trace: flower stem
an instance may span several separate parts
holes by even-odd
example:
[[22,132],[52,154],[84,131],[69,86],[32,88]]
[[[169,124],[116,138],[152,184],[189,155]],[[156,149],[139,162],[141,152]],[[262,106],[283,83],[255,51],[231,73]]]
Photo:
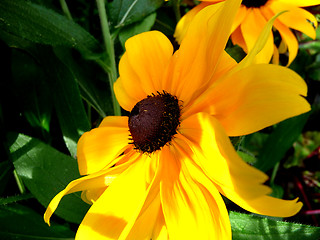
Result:
[[15,179],[18,187],[21,194],[25,194],[26,191],[23,183],[21,179],[18,175],[16,171],[16,170],[13,171],[14,177]]
[[65,0],[60,0],[60,4],[63,11],[66,16],[69,20],[72,20],[72,17],[66,2]]
[[114,115],[118,116],[121,115],[121,111],[113,90],[113,85],[114,83],[117,79],[117,72],[115,59],[114,46],[113,41],[111,37],[109,28],[107,15],[106,13],[105,4],[104,0],[96,0],[101,26],[104,42],[107,54],[106,65],[108,65],[107,71],[110,87],[113,106],[114,111]]

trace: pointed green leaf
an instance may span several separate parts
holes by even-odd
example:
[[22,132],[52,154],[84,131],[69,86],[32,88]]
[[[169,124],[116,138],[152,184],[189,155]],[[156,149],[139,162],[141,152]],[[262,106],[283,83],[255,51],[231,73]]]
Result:
[[107,95],[110,91],[109,86],[104,79],[106,76],[105,72],[95,64],[89,61],[81,59],[76,59],[72,56],[71,52],[64,48],[55,48],[54,52],[61,62],[67,67],[74,77],[78,84],[81,96],[99,113],[101,117],[113,114],[112,102],[111,97]]
[[12,204],[4,206],[0,206],[0,239],[11,240],[36,240],[70,240],[74,239],[74,233],[69,229],[65,226],[58,225],[53,223],[51,227],[44,223],[42,216],[37,213],[31,209],[18,204]]
[[[64,189],[69,182],[80,177],[76,160],[58,151],[50,146],[45,144],[39,140],[22,134],[16,135],[18,136],[10,135],[8,138],[12,144],[10,148],[14,166],[18,174],[26,186],[42,205],[46,207],[54,196],[59,192]],[[80,223],[89,207],[89,206],[82,201],[79,193],[68,195],[62,199],[58,209],[55,213],[61,217],[71,222]]]
[[88,56],[101,51],[100,46],[96,39],[76,23],[68,19],[64,16],[42,6],[22,0],[0,0],[0,30],[23,38],[33,42],[55,46],[66,46],[73,47]]
[[298,116],[284,121],[278,124],[270,135],[265,142],[257,158],[257,162],[253,165],[262,171],[266,171],[274,167],[276,163],[278,163],[285,155],[285,154],[297,139],[301,133],[304,126],[307,120],[310,115],[310,112],[303,114]]
[[145,32],[150,30],[154,24],[156,19],[156,13],[152,13],[154,14],[151,14],[141,21],[127,26],[121,29],[121,30],[119,33],[119,39],[123,47],[124,47],[125,41],[129,38],[140,33]]
[[109,16],[109,20],[110,19],[112,24],[115,28],[119,28],[138,21],[146,17],[150,14],[155,11],[163,4],[164,0],[124,0],[118,1],[120,0],[115,0],[108,4]]
[[79,88],[75,77],[68,67],[63,64],[49,48],[41,48],[41,51],[37,51],[36,49],[32,49],[31,51],[35,57],[39,60],[46,74],[49,85],[53,94],[53,99],[54,105],[66,145],[72,157],[76,157],[77,145],[78,140],[82,134],[90,129],[90,125],[80,94]]
[[264,239],[273,240],[315,240],[320,238],[320,228],[302,224],[279,221],[276,221],[272,219],[255,215],[251,215],[234,212],[229,213],[232,230],[233,240],[266,240]]

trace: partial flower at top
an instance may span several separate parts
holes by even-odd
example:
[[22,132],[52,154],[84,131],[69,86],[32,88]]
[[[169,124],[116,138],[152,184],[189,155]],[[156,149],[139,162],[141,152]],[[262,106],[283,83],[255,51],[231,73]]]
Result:
[[98,127],[84,134],[79,140],[77,154],[80,173],[85,176],[72,182],[51,201],[44,216],[47,223],[64,195],[77,191],[82,191],[82,199],[92,205],[80,225],[76,235],[76,240],[85,240],[130,239],[134,240],[167,239],[175,240],[202,239],[216,239],[231,240],[231,228],[227,210],[220,193],[243,208],[254,213],[279,217],[287,217],[296,214],[303,205],[296,200],[282,200],[268,196],[272,189],[262,184],[268,179],[265,174],[244,162],[237,154],[228,137],[248,134],[310,110],[310,106],[303,96],[307,95],[307,87],[304,81],[291,70],[280,66],[263,64],[257,65],[252,64],[253,55],[248,55],[239,65],[224,51],[235,16],[240,4],[240,0],[228,0],[219,9],[214,6],[206,8],[195,17],[181,43],[180,49],[173,53],[173,46],[163,34],[157,31],[143,33],[129,39],[126,43],[126,51],[119,63],[120,76],[114,86],[116,96],[121,106],[129,112],[129,116],[107,116]]
[[[316,35],[315,29],[318,24],[315,16],[300,7],[312,6],[320,4],[320,0],[242,0],[241,6],[240,6],[234,21],[231,31],[231,39],[233,43],[239,45],[246,53],[250,52],[258,38],[258,37],[267,21],[280,12],[287,11],[275,20],[274,27],[279,33],[282,39],[281,43],[278,47],[275,45],[272,32],[264,48],[256,57],[256,62],[261,63],[269,63],[273,55],[273,62],[278,64],[279,58],[279,53],[284,53],[288,52],[288,66],[295,58],[298,51],[298,42],[296,37],[290,29],[294,29],[304,33],[314,39]],[[200,0],[204,1],[185,14],[176,26],[175,36],[178,42],[180,43],[191,21],[198,12],[205,7],[211,5],[215,5],[217,9],[226,0]],[[215,11],[213,7],[211,11]]]

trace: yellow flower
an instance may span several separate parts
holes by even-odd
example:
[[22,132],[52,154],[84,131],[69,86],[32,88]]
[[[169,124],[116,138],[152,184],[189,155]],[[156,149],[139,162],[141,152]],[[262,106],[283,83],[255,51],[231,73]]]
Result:
[[85,176],[72,182],[51,201],[44,216],[47,223],[64,195],[77,191],[82,191],[82,198],[92,205],[80,225],[76,236],[76,240],[137,239],[231,239],[231,228],[226,207],[220,193],[246,210],[265,215],[287,217],[296,214],[303,204],[294,200],[282,200],[267,196],[272,190],[263,184],[268,179],[265,174],[242,161],[234,149],[228,137],[248,134],[288,118],[310,110],[310,106],[304,98],[307,92],[306,84],[298,75],[289,69],[280,66],[263,64],[253,66],[252,59],[263,43],[259,41],[255,49],[238,65],[224,50],[240,0],[229,0],[213,14],[210,6],[196,16],[182,42],[179,50],[174,53],[172,45],[164,35],[157,31],[147,32],[130,38],[126,43],[126,53],[122,56],[119,66],[120,76],[114,86],[116,96],[121,106],[130,113],[129,117],[121,116],[106,117],[98,127],[83,135],[78,144],[78,161],[80,173]]
[[[288,50],[288,66],[295,58],[298,51],[298,42],[295,36],[290,29],[294,29],[304,33],[314,39],[316,35],[315,29],[318,23],[315,17],[311,13],[299,7],[311,6],[320,4],[320,0],[243,0],[235,18],[232,28],[231,39],[233,43],[238,45],[246,52],[250,52],[254,45],[265,24],[276,14],[283,11],[288,11],[277,18],[274,23],[274,27],[279,33],[282,39],[281,45],[277,48],[274,44],[272,32],[270,35],[264,48],[256,57],[256,62],[263,63],[268,63],[274,54],[273,62],[278,64],[278,57],[279,53],[286,53]],[[216,8],[221,7],[218,5],[223,4],[224,0],[201,0],[204,1],[184,15],[177,25],[175,33],[175,37],[180,43],[190,23],[194,17],[200,10],[209,5],[216,5]]]

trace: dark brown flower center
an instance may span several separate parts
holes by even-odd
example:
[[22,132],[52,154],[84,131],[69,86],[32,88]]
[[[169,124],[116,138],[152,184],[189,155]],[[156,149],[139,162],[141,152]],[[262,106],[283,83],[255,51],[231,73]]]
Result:
[[242,5],[246,6],[248,8],[258,8],[265,5],[268,1],[269,0],[242,0]]
[[177,132],[176,130],[180,123],[180,109],[179,100],[174,96],[166,92],[158,92],[138,102],[130,112],[128,124],[132,139],[135,149],[139,150],[144,153],[151,153],[162,148],[165,145],[171,141],[173,137]]

